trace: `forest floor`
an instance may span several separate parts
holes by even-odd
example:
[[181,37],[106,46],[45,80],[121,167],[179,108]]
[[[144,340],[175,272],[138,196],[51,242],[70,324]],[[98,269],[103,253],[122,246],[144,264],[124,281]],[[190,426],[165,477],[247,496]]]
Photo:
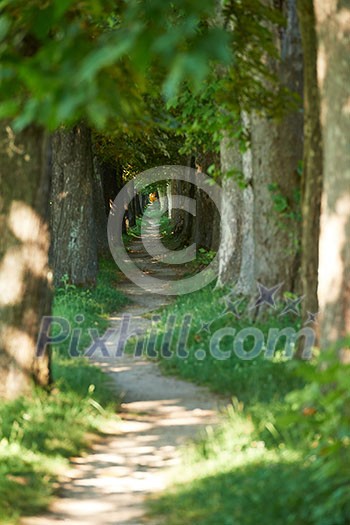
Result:
[[[59,495],[45,515],[25,518],[20,522],[24,525],[51,525],[62,522],[72,525],[79,524],[99,524],[140,525],[151,520],[146,515],[145,501],[148,496],[164,489],[171,480],[174,467],[180,463],[181,446],[206,427],[220,421],[220,409],[226,405],[227,400],[191,383],[162,375],[156,363],[144,357],[137,358],[127,353],[117,358],[94,355],[93,360],[109,375],[111,388],[121,400],[120,420],[114,428],[106,429],[106,434],[95,441],[89,452],[82,457],[72,458],[71,469],[67,472],[60,486]],[[125,278],[120,284],[120,289],[130,300],[130,304],[110,318],[110,328],[115,330],[106,344],[107,348],[114,349],[119,336],[119,331],[126,314],[130,315],[130,331],[145,332],[152,324],[150,313],[159,310],[171,301],[170,297],[144,291]],[[139,267],[165,282],[179,278],[179,269],[155,261],[146,253],[141,240],[136,238],[129,246],[130,255]],[[156,225],[151,222],[147,235],[158,235]]]

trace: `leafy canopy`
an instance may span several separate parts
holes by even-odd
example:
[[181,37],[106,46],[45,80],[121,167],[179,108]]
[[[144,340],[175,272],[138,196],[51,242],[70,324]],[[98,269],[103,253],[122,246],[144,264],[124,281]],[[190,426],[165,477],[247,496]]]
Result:
[[220,24],[202,23],[215,17],[216,3],[212,0],[175,0],[169,3],[162,0],[115,0],[50,0],[43,2],[36,0],[5,0],[1,3],[0,18],[0,97],[0,118],[14,118],[16,127],[21,129],[34,121],[53,129],[62,124],[85,118],[95,127],[102,128],[116,115],[129,118],[136,116],[145,109],[143,94],[147,92],[150,76],[155,70],[164,95],[173,96],[185,78],[192,87],[199,87],[208,73],[211,61],[228,64],[231,58],[228,43],[228,34]]

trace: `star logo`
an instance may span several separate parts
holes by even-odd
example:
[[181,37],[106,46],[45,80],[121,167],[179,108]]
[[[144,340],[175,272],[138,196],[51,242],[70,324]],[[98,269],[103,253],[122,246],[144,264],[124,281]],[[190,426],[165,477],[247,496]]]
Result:
[[211,322],[202,322],[202,326],[201,327],[198,331],[197,333],[205,331],[206,332],[210,333],[210,328]]
[[238,308],[241,303],[243,299],[238,299],[234,301],[228,298],[225,298],[226,307],[225,311],[223,315],[225,315],[229,313],[231,313],[238,319],[240,319],[241,315],[238,309]]
[[319,312],[313,313],[312,313],[308,311],[307,312],[308,317],[304,324],[306,325],[311,323],[316,324],[318,323],[318,318]]
[[300,304],[305,297],[304,294],[303,296],[292,299],[287,297],[285,300],[286,305],[282,312],[278,315],[281,316],[285,315],[289,313],[294,313],[295,315],[299,315],[299,308],[298,308]]
[[274,308],[275,309],[276,307],[274,295],[279,291],[283,284],[283,282],[271,288],[268,288],[264,286],[260,283],[258,282],[257,284],[259,292],[259,296],[254,305],[253,308],[257,308],[265,304]]

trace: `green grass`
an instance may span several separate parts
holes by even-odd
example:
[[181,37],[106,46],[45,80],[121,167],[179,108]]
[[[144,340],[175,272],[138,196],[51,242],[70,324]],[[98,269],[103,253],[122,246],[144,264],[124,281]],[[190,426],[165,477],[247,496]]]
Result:
[[229,408],[222,424],[214,430],[209,428],[199,441],[183,449],[183,462],[175,478],[175,483],[160,497],[153,497],[149,502],[149,514],[163,518],[160,522],[169,525],[179,525],[185,523],[195,523],[199,525],[254,525],[258,523],[264,525],[288,523],[302,525],[309,524],[307,503],[309,492],[313,486],[310,468],[304,464],[301,451],[297,451],[284,447],[271,449],[257,435],[253,422],[247,417],[242,404],[236,402],[234,406]]
[[[286,360],[282,354],[283,344],[278,345],[275,359],[265,359],[263,354],[252,360],[240,360],[234,353],[227,359],[220,361],[211,356],[209,350],[210,337],[218,330],[227,327],[236,328],[237,332],[248,326],[256,326],[266,336],[271,328],[293,327],[299,331],[300,323],[298,316],[280,316],[284,304],[278,305],[272,316],[267,311],[255,319],[251,317],[248,303],[243,302],[238,306],[241,316],[239,320],[231,312],[224,316],[225,305],[222,300],[228,290],[218,290],[208,287],[195,293],[180,297],[163,314],[159,324],[158,349],[159,353],[168,314],[176,314],[176,329],[172,340],[170,357],[158,359],[164,371],[209,387],[213,391],[232,397],[232,403],[220,424],[183,449],[183,460],[173,483],[161,494],[149,499],[149,514],[161,525],[181,525],[185,523],[200,525],[284,525],[347,525],[350,521],[350,366],[339,365],[334,354],[306,362]],[[189,353],[185,360],[177,355],[181,321],[186,314],[191,314],[192,320],[186,347]],[[232,350],[232,336],[221,340],[221,350]],[[207,356],[202,360],[195,359],[198,349],[205,350]],[[250,351],[252,342],[247,339],[245,351]],[[209,332],[202,328],[203,322],[210,323]]]
[[[81,454],[87,447],[91,438],[91,433],[101,433],[106,424],[117,420],[116,411],[119,402],[108,386],[106,378],[102,371],[82,358],[67,358],[68,343],[61,344],[53,353],[52,372],[55,383],[50,393],[34,388],[32,396],[2,403],[0,409],[0,524],[17,524],[21,516],[32,515],[45,510],[57,488],[58,477],[68,465],[69,458]],[[107,314],[119,309],[126,299],[115,289],[116,279],[116,269],[114,263],[103,260],[96,288],[91,290],[81,290],[66,284],[56,292],[53,314],[65,317],[73,324],[75,316],[82,313],[85,317],[84,328],[95,327],[102,333],[108,325]],[[85,330],[81,342],[81,347],[91,342]]]
[[[18,516],[34,514],[46,508],[55,489],[55,480],[67,465],[68,458],[80,454],[88,445],[87,432],[101,432],[105,423],[115,417],[117,403],[106,384],[105,377],[100,370],[86,362],[75,363],[72,359],[71,368],[68,362],[56,358],[54,365],[54,374],[61,378],[51,394],[34,388],[32,397],[16,399],[16,401],[3,403],[0,407],[1,430],[0,435],[0,523],[17,523]],[[77,379],[73,380],[74,369],[78,372]]]
[[[183,485],[179,485],[171,492],[160,499],[157,503],[153,502],[153,514],[163,515],[166,525],[181,525],[185,523],[196,523],[196,525],[254,525],[258,523],[262,525],[275,525],[292,524],[305,525],[311,523],[307,518],[308,510],[303,501],[303,495],[313,488],[305,474],[305,470],[300,467],[297,461],[292,461],[287,458],[267,456],[252,463],[247,463],[241,467],[231,467],[232,470],[222,469],[215,473],[202,476],[197,474],[197,478]],[[285,487],[290,487],[291,479],[298,490],[286,494]]]
[[[323,397],[321,391],[316,388],[317,382],[313,381],[304,388],[294,391],[286,396],[283,403],[269,403],[267,412],[265,405],[253,405],[255,412],[254,417],[249,409],[236,400],[226,413],[223,422],[214,429],[210,428],[195,442],[183,448],[183,460],[171,486],[163,494],[152,497],[149,501],[149,515],[157,518],[157,524],[178,525],[191,522],[200,525],[255,525],[286,524],[311,525],[348,525],[350,516],[349,479],[350,417],[347,413],[349,394],[344,392],[344,384]],[[341,370],[337,368],[343,379],[349,374],[349,366]],[[314,406],[314,415],[307,415],[304,408]],[[309,367],[305,375],[315,374],[315,367]]]
[[[248,307],[244,302],[238,307],[242,314],[241,319],[237,319],[232,313],[225,313],[226,305],[224,298],[229,290],[216,290],[210,285],[197,292],[179,297],[170,307],[161,313],[161,320],[158,326],[157,350],[160,357],[160,365],[165,373],[175,374],[185,379],[207,386],[215,392],[223,394],[236,396],[246,404],[252,404],[258,401],[269,402],[274,399],[281,399],[290,390],[301,384],[300,378],[296,377],[294,373],[294,363],[282,357],[283,339],[277,347],[276,358],[272,360],[265,359],[262,350],[260,357],[250,360],[241,360],[232,350],[233,340],[231,336],[225,336],[220,343],[220,350],[224,352],[231,351],[231,355],[228,359],[218,360],[210,353],[210,340],[213,334],[223,328],[236,328],[236,333],[245,328],[252,326],[262,331],[266,343],[269,330],[277,327],[281,329],[288,326],[293,326],[297,331],[300,327],[300,322],[294,317],[277,317],[283,308],[281,305],[274,315],[266,313],[261,316],[259,320],[253,321],[242,312]],[[162,340],[166,331],[166,322],[170,314],[175,315],[176,320],[171,347],[171,357],[163,358],[161,350]],[[186,346],[188,357],[184,358],[177,356],[177,350],[183,321],[186,315],[191,315],[191,324]],[[199,349],[205,352],[205,358],[201,360],[196,358],[196,353]],[[252,342],[247,338],[245,351],[251,350]],[[203,323],[209,323],[208,331],[203,327]]]

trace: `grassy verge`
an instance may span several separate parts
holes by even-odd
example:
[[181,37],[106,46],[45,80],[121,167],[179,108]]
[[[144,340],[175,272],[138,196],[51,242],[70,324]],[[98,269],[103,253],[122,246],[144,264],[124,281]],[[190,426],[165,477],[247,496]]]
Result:
[[[232,312],[223,299],[230,290],[218,291],[209,287],[196,293],[181,297],[163,314],[159,324],[158,347],[160,365],[164,371],[207,386],[216,392],[234,397],[221,425],[214,429],[209,429],[199,440],[184,449],[182,466],[172,484],[164,494],[152,498],[149,503],[150,515],[157,518],[157,522],[172,525],[191,523],[198,525],[251,525],[256,524],[345,525],[350,522],[350,367],[338,363],[333,353],[306,363],[287,360],[283,355],[284,340],[277,345],[274,358],[266,359],[263,354],[270,329],[291,327],[298,331],[300,327],[299,317],[293,314],[282,315],[284,304],[278,305],[272,316],[267,313],[254,320],[250,316],[249,303],[236,303]],[[240,359],[232,349],[232,332],[220,340],[221,352],[232,351],[223,361],[216,358],[210,352],[210,341],[214,333],[225,328],[236,328],[236,333],[251,325],[265,335],[261,354],[250,360]],[[162,343],[170,313],[176,320],[169,355],[161,357]],[[186,343],[187,357],[178,356],[183,319],[190,314],[190,326]],[[255,344],[248,336],[245,342],[245,351],[249,352]]]
[[[281,304],[272,317],[267,312],[254,322],[244,312],[249,312],[249,306],[245,301],[234,307],[234,315],[227,306],[227,300],[230,290],[215,290],[211,285],[197,292],[182,296],[169,308],[162,312],[160,321],[157,325],[158,333],[156,349],[160,358],[160,365],[165,373],[175,374],[199,384],[205,385],[215,392],[238,398],[246,404],[250,404],[280,399],[289,391],[302,383],[294,374],[295,365],[283,357],[284,340],[280,340],[276,345],[275,359],[265,359],[263,351],[270,330],[291,327],[297,331],[300,327],[300,321],[294,316],[279,316],[283,308]],[[222,337],[219,343],[221,359],[217,358],[215,351],[210,349],[210,344],[213,334],[226,330],[235,330],[237,335],[241,330],[252,326],[262,334],[264,342],[260,355],[253,359],[240,359],[232,349],[232,335],[228,334]],[[164,335],[167,331],[167,322],[170,316],[175,317],[171,343],[171,355],[165,356],[162,350]],[[179,357],[181,344],[184,336],[184,324],[186,319],[190,322],[184,350],[188,355]],[[246,337],[245,350],[248,354],[254,345],[253,337]]]
[[264,443],[256,438],[253,424],[244,413],[236,412],[226,416],[225,422],[214,432],[208,431],[200,442],[187,448],[181,470],[176,476],[173,486],[160,497],[149,500],[150,514],[163,518],[166,525],[179,525],[185,523],[195,523],[201,525],[243,525],[268,524],[281,525],[285,523],[302,525],[308,523],[305,519],[309,510],[303,500],[313,488],[310,472],[302,465],[301,454],[291,450],[268,449]]
[[[55,385],[50,393],[33,388],[32,396],[0,404],[0,523],[7,524],[18,523],[20,517],[44,511],[57,487],[57,479],[67,466],[70,457],[80,454],[89,445],[88,434],[102,432],[105,424],[112,420],[116,420],[117,401],[106,384],[106,377],[99,369],[82,358],[69,359],[66,353],[68,342],[61,345],[53,354],[52,371]],[[56,292],[53,314],[65,317],[73,324],[76,314],[83,314],[85,318],[83,328],[96,327],[102,334],[107,325],[107,314],[118,309],[126,300],[113,286],[115,282],[115,265],[103,260],[97,286],[94,290],[79,290],[66,284]],[[81,341],[82,347],[91,341],[84,329]]]

